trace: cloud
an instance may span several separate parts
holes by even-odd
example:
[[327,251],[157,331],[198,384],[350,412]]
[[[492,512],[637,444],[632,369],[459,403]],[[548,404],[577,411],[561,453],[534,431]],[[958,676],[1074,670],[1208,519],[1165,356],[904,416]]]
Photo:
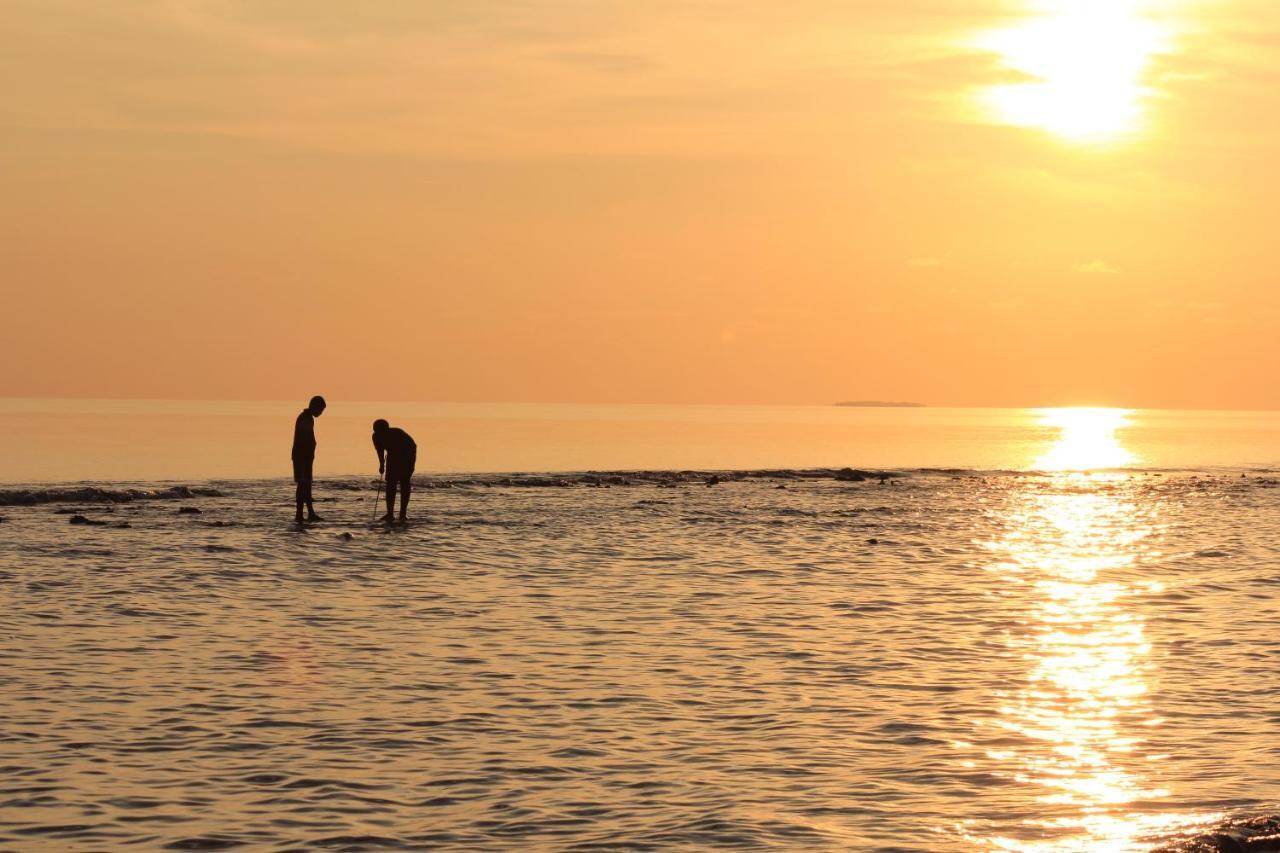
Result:
[[642,53],[635,52],[579,51],[559,51],[548,54],[548,58],[569,64],[590,69],[600,73],[618,75],[631,74],[648,70],[654,65],[651,59]]
[[1086,275],[1117,275],[1122,271],[1104,260],[1094,260],[1088,262],[1079,264],[1074,267],[1075,272]]

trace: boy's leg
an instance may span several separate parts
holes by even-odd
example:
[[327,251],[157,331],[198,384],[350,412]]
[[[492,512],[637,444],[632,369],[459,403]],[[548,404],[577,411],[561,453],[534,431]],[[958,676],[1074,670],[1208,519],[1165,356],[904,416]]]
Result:
[[394,512],[397,483],[397,478],[388,470],[386,478],[386,500],[387,510],[386,519],[389,521],[394,518]]
[[297,485],[295,497],[296,511],[296,521],[303,522],[303,507],[306,506],[309,520],[320,520],[315,513],[313,505],[312,488],[313,474],[312,476],[313,459],[294,458],[293,462],[294,478]]
[[404,473],[400,486],[401,490],[400,507],[400,513],[399,517],[401,521],[407,520],[407,509],[410,499],[412,471]]
[[312,482],[308,481],[305,485],[306,499],[306,504],[309,520],[322,520],[315,512],[313,505],[312,486]]

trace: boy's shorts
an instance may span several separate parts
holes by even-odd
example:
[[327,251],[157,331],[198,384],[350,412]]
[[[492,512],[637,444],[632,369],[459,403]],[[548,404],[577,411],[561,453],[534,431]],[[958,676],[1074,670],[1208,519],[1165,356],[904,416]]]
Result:
[[416,466],[416,455],[406,458],[399,458],[393,459],[388,456],[386,467],[386,478],[389,483],[399,484],[410,480]]

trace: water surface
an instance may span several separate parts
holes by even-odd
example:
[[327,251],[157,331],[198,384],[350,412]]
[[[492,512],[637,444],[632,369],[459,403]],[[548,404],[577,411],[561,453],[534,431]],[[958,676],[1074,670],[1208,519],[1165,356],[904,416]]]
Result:
[[[317,476],[342,476],[377,471],[369,433],[373,419],[383,417],[408,430],[420,444],[419,470],[437,472],[565,471],[633,469],[726,469],[819,467],[1027,469],[1038,464],[1063,436],[1062,410],[1008,409],[858,409],[838,407],[358,403],[334,399],[318,422]],[[291,476],[289,453],[294,419],[305,402],[254,402],[35,400],[0,399],[0,482],[91,480],[189,480]],[[1201,468],[1207,466],[1280,466],[1280,413],[1139,410],[1095,419],[1092,426],[1113,431],[1130,454],[1125,464],[1161,468]],[[1106,460],[1086,453],[1085,466],[1098,466]]]
[[[418,492],[415,526],[394,533],[367,526],[371,493],[361,481],[320,485],[327,523],[298,532],[291,524],[287,482],[215,483],[224,497],[7,507],[0,561],[0,653],[4,667],[0,846],[21,849],[213,848],[250,844],[267,849],[588,849],[1139,850],[1237,812],[1271,814],[1279,784],[1278,482],[1262,474],[1139,474],[913,474],[882,484],[785,475],[703,485],[701,478],[638,480],[636,485],[523,487],[484,477]],[[107,525],[72,525],[70,511]]]
[[[578,429],[652,436],[678,422],[724,439],[724,453],[774,459],[824,446],[773,448],[766,436],[829,433],[875,458],[878,434],[897,435],[921,457],[960,446],[1001,459],[999,469],[810,470],[419,477],[411,527],[381,528],[368,480],[329,478],[316,485],[323,524],[293,526],[290,483],[274,478],[171,484],[15,484],[0,491],[0,715],[0,847],[16,849],[519,849],[1144,850],[1230,829],[1239,838],[1277,830],[1279,687],[1280,478],[1264,464],[1186,466],[1195,452],[1267,458],[1273,416],[1064,410],[1031,413],[768,410],[726,413],[650,411],[651,420],[611,410]],[[223,427],[276,417],[214,411],[171,415]],[[657,445],[606,443],[601,460],[631,451],[651,459]],[[552,453],[554,444],[531,441],[513,452]],[[545,435],[567,429],[558,409]],[[214,453],[210,465],[244,463]]]

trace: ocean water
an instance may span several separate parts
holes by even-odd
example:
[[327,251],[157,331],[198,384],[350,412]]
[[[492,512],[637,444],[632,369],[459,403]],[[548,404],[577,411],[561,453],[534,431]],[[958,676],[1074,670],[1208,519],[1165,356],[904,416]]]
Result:
[[1280,472],[1259,464],[1159,467],[1136,463],[1122,412],[1043,413],[1023,466],[887,471],[795,470],[532,476],[420,475],[407,528],[381,527],[368,479],[329,477],[316,485],[322,524],[292,525],[292,484],[279,479],[7,485],[0,497],[0,850],[235,849],[1079,851],[1276,849],[1280,789]]
[[[1075,458],[1054,463],[1200,469],[1207,467],[1280,467],[1280,412],[1135,411],[1006,409],[875,409],[842,407],[368,403],[329,399],[329,408],[315,424],[319,445],[315,471],[320,478],[376,473],[370,438],[372,420],[380,417],[408,430],[419,443],[419,470],[425,473],[653,469],[682,470],[818,467],[1024,469],[1040,466],[1068,435]],[[289,451],[294,420],[306,400],[267,402],[0,399],[0,482],[141,481],[291,477]],[[1090,447],[1112,446],[1109,456],[1094,454]]]

